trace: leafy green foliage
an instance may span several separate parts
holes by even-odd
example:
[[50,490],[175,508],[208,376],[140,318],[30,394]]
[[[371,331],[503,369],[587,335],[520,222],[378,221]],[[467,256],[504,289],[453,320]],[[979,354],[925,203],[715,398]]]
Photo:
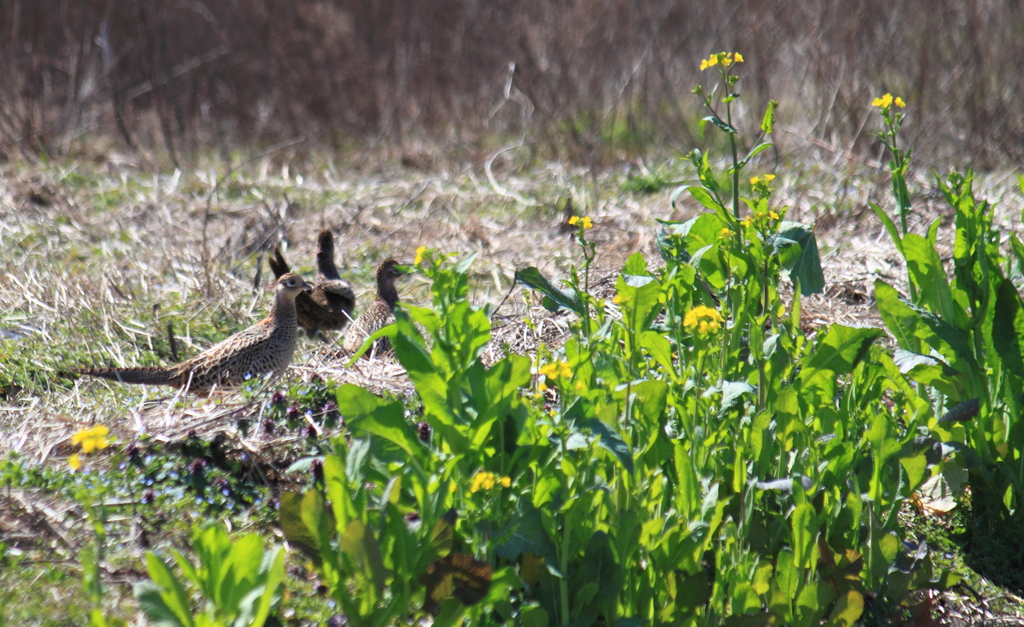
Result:
[[[198,558],[198,564],[194,564],[178,551],[171,551],[182,577],[176,576],[168,565],[152,551],[146,555],[146,565],[150,580],[135,585],[135,595],[146,618],[156,624],[186,627],[244,626],[259,627],[265,624],[273,608],[279,601],[279,588],[284,577],[284,551],[280,546],[264,553],[263,541],[258,534],[252,533],[232,541],[222,527],[212,523],[194,535],[192,548]],[[187,584],[195,588],[205,601],[205,609],[193,610],[190,594],[186,590]]]

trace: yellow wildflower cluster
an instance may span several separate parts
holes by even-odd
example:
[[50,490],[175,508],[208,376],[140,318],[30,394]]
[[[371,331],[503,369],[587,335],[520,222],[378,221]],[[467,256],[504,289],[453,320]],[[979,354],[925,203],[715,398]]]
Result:
[[[104,449],[109,446],[109,441],[107,437],[109,433],[109,429],[103,425],[95,425],[95,426],[78,432],[72,436],[72,444],[81,446],[81,452],[85,454]],[[81,466],[81,461],[78,453],[74,453],[68,460],[69,466],[74,470],[78,470]]]
[[[762,177],[755,176],[750,179],[750,183],[752,186],[756,186],[762,182]],[[770,184],[774,179],[776,175],[768,174],[764,174],[763,177],[763,181]]]
[[591,218],[588,216],[581,217],[577,216],[573,216],[568,220],[568,224],[574,226],[579,225],[583,230],[591,229],[593,225]]
[[564,378],[572,378],[572,371],[570,365],[565,361],[546,364],[538,369],[538,374],[553,379],[557,378],[560,376]]
[[494,473],[486,471],[479,471],[474,477],[470,489],[470,493],[475,493],[481,490],[490,490],[499,485],[505,487],[509,487],[511,483],[510,477],[506,476],[499,477]]
[[426,246],[421,246],[416,249],[415,256],[413,264],[418,266],[423,260],[423,256],[426,251]]
[[691,332],[696,331],[699,335],[704,336],[719,332],[724,321],[718,311],[709,307],[701,305],[692,309],[685,315],[683,324],[685,328]]
[[735,235],[734,231],[724,226],[719,233],[719,239],[727,239]]
[[739,53],[722,52],[710,55],[708,59],[702,60],[700,66],[701,71],[705,70],[711,67],[720,66],[727,68],[736,63],[740,63],[744,61],[743,56]]
[[894,97],[889,93],[887,93],[883,96],[878,98],[874,98],[872,102],[872,106],[877,107],[883,110],[888,110],[894,105],[899,108],[905,108],[906,104],[900,97]]

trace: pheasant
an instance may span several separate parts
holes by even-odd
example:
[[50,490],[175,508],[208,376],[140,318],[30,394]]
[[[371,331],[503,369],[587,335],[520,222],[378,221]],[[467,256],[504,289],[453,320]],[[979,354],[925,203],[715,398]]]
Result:
[[[384,327],[395,322],[394,309],[399,300],[394,281],[404,273],[398,267],[398,262],[394,259],[387,259],[380,264],[376,270],[377,292],[375,300],[351,325],[345,337],[343,344],[344,351],[351,354],[357,351],[369,337]],[[389,338],[383,337],[375,341],[373,348],[367,354],[382,355],[392,352]]]
[[168,385],[198,394],[208,394],[214,386],[223,387],[237,386],[248,377],[273,372],[275,377],[283,374],[292,360],[297,341],[296,297],[302,292],[313,288],[297,274],[287,273],[277,279],[275,301],[267,317],[254,325],[224,340],[190,359],[169,367],[97,368],[81,370],[79,374],[135,384]]
[[[318,270],[311,294],[299,294],[295,301],[299,326],[305,330],[308,337],[313,338],[321,330],[339,330],[344,328],[350,320],[355,306],[355,295],[349,284],[340,278],[334,260],[334,243],[332,233],[325,228],[319,234],[318,239],[317,264]],[[275,248],[273,257],[268,260],[271,269],[278,278],[291,271],[279,248]]]

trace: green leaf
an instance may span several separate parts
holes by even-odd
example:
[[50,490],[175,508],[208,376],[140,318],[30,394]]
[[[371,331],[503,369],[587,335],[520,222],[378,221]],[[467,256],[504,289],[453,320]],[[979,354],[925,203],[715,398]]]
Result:
[[922,340],[941,354],[956,371],[964,373],[977,372],[977,363],[973,356],[968,339],[964,333],[954,325],[944,321],[929,311],[916,307],[899,297],[895,289],[880,280],[876,280],[875,285],[877,306],[880,314],[887,327],[893,334],[901,347],[907,350],[915,351],[918,340]]
[[[825,284],[817,242],[811,226],[800,223],[788,221],[783,221],[779,226],[779,232],[772,238],[771,243],[775,251],[783,259],[783,267],[789,271],[791,280],[799,283],[800,291],[803,296],[821,293]],[[792,249],[796,245],[800,253],[796,255],[782,254],[788,249]]]
[[1024,360],[1021,342],[1024,337],[1024,311],[1019,294],[1011,282],[1005,279],[1000,282],[996,297],[996,301],[991,329],[992,337],[992,342],[1005,368],[1019,377],[1024,378]]
[[710,122],[715,126],[728,134],[737,134],[738,130],[721,119],[716,115],[711,115],[704,118],[703,119]]
[[361,567],[368,580],[372,581],[378,591],[382,590],[385,582],[386,572],[382,562],[379,546],[376,539],[371,532],[361,520],[352,520],[347,526],[340,540],[340,547],[355,563]]
[[933,313],[937,314],[942,320],[950,324],[957,324],[952,295],[944,269],[935,250],[927,239],[909,232],[903,239],[903,250],[909,273],[920,290],[920,297]]
[[791,521],[793,540],[794,563],[797,568],[809,568],[815,555],[816,535],[818,524],[816,510],[812,504],[805,502],[798,504],[794,510]]
[[634,471],[634,462],[632,452],[629,447],[622,439],[619,435],[604,423],[597,419],[591,419],[587,423],[593,433],[599,435],[598,445],[612,453],[615,458],[620,462],[628,473],[632,475]]
[[818,343],[797,378],[803,382],[804,388],[817,387],[825,392],[825,398],[831,398],[836,376],[850,373],[864,356],[872,343],[885,333],[880,329],[851,327],[833,324],[829,328],[823,340]]
[[524,269],[517,270],[515,274],[515,281],[522,285],[540,292],[547,297],[545,307],[552,311],[557,311],[559,307],[564,307],[581,316],[586,315],[586,307],[577,294],[571,290],[563,290],[559,289],[546,279],[536,267],[529,267]]
[[266,579],[263,585],[264,589],[253,617],[249,625],[253,627],[262,627],[269,617],[273,602],[284,579],[285,571],[285,552],[283,547],[275,547],[269,555],[271,564],[266,574]]
[[302,509],[303,495],[294,492],[289,491],[279,494],[278,521],[285,538],[289,544],[301,552],[318,566],[321,558],[318,548],[318,538],[307,526],[302,517]]
[[722,387],[722,401],[719,416],[725,416],[740,400],[744,394],[751,395],[755,392],[755,388],[746,382],[738,381],[725,381]]
[[423,449],[413,428],[405,418],[401,401],[387,402],[364,389],[351,384],[343,384],[336,390],[336,397],[339,410],[345,417],[347,426],[351,429],[362,430],[383,438],[397,445],[411,457],[416,458],[422,455]]
[[162,627],[189,627],[193,624],[190,616],[186,615],[184,622],[164,598],[163,588],[151,581],[142,581],[135,584],[133,588],[133,593],[139,604],[141,610],[151,624]]
[[829,627],[852,627],[859,619],[863,613],[864,607],[864,601],[863,596],[860,592],[851,589],[839,597],[834,605],[828,621],[826,624]]
[[916,490],[924,480],[927,470],[928,464],[926,455],[923,453],[912,457],[905,457],[898,460],[907,474],[907,488],[911,491]]
[[775,100],[769,100],[761,125],[761,130],[765,135],[773,133],[773,128],[775,121],[775,112],[779,102]]
[[[147,572],[154,585],[160,589],[160,598],[164,607],[170,612],[178,623],[171,622],[166,624],[177,624],[186,627],[193,627],[193,623],[189,600],[180,582],[161,559],[154,553],[150,551],[146,555]],[[148,603],[153,601],[150,588],[141,591],[148,594],[146,598]],[[161,609],[154,619],[168,619]],[[158,605],[151,603],[148,607],[159,610]]]
[[920,384],[934,387],[953,399],[961,399],[963,392],[964,375],[958,372],[942,361],[931,356],[918,354],[898,348],[893,355],[893,360],[900,372]]
[[895,246],[903,257],[903,248],[902,239],[896,225],[882,208],[876,204],[868,202],[871,208],[879,218],[889,235]]

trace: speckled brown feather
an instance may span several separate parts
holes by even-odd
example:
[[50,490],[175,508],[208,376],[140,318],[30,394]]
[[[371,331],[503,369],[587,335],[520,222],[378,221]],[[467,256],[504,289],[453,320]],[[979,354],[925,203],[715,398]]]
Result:
[[[376,298],[371,304],[351,325],[343,343],[343,349],[350,354],[356,352],[370,336],[395,321],[394,308],[399,301],[395,281],[403,273],[397,268],[398,262],[393,259],[387,259],[379,265],[376,272],[377,288]],[[365,355],[374,355],[379,356],[392,352],[389,338],[379,338]]]
[[[309,337],[314,337],[319,331],[343,329],[351,319],[355,306],[355,296],[350,285],[339,276],[334,260],[334,247],[333,236],[329,230],[325,229],[318,234],[317,266],[318,270],[311,294],[300,294],[296,299],[298,325],[304,329]],[[275,248],[273,256],[267,260],[271,268],[277,278],[289,271],[289,267],[280,250]]]
[[212,387],[231,387],[242,383],[247,377],[273,372],[276,377],[282,375],[292,360],[297,342],[297,332],[295,300],[297,295],[312,287],[296,274],[288,273],[278,279],[274,304],[267,318],[181,363],[167,367],[131,368],[97,368],[78,371],[83,375],[105,378],[125,383],[163,385],[169,385],[200,394],[208,393]]

